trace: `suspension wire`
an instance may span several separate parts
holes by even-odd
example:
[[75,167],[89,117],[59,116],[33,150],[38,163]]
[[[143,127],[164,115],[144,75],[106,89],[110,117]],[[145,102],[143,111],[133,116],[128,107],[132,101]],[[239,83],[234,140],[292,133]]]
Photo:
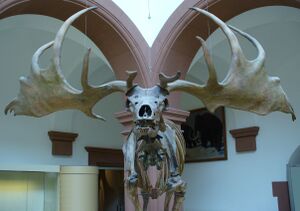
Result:
[[[84,30],[83,34],[84,32],[83,39],[83,56],[84,58],[87,52],[88,47],[88,43],[87,38],[88,40],[88,36],[87,32],[88,34],[87,27],[88,21],[87,19],[88,13],[85,13],[84,16]],[[85,0],[85,8],[87,8],[88,7],[87,0]],[[88,75],[87,78],[89,78]]]
[[[207,39],[206,39],[209,52],[210,52],[211,58],[212,60],[213,55],[212,57],[213,53],[212,46],[211,37],[210,39],[211,31],[210,20],[208,17],[207,21],[208,35]],[[206,4],[206,11],[209,12],[209,5],[208,0],[205,0]]]
[[[148,58],[149,58],[148,62],[148,66],[150,73],[152,72],[152,61],[151,48],[149,48],[148,51]],[[147,0],[148,4],[147,7],[148,5],[148,19],[149,21],[152,17],[151,16],[150,1],[151,0]],[[150,74],[151,76],[151,80],[155,79],[154,78],[154,75],[152,74]]]
[[150,4],[150,0],[148,0],[148,19],[151,19]]
[[[84,28],[85,26],[84,32],[85,36],[84,37],[84,46],[86,50],[87,46],[87,38],[85,37],[89,36],[87,34],[87,15],[88,15],[86,12],[85,17],[85,21],[84,26],[85,24]],[[87,9],[87,0],[85,0],[85,6]]]

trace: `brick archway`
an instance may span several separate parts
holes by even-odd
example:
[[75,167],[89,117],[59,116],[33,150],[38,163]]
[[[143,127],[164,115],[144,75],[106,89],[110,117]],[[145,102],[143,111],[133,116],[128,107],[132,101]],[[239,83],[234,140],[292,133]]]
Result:
[[[184,77],[196,53],[201,46],[195,37],[198,35],[205,39],[208,37],[207,17],[199,15],[195,12],[189,9],[194,6],[201,8],[208,8],[209,11],[217,16],[224,21],[226,21],[246,11],[265,6],[288,6],[298,8],[300,8],[300,2],[296,0],[288,0],[284,1],[278,0],[268,0],[258,1],[246,0],[242,2],[237,0],[192,0],[188,1],[184,1],[170,17],[157,37],[152,47],[152,66],[154,74],[153,75],[157,77],[160,70],[170,75],[174,75],[179,69],[182,73],[183,78]],[[210,33],[216,30],[216,24],[211,24]],[[151,81],[156,81],[159,79],[156,78]]]
[[[185,77],[190,64],[201,44],[195,38],[196,34],[206,39],[208,34],[207,19],[188,8],[195,6],[201,8],[209,8],[209,11],[226,21],[233,17],[249,10],[265,6],[270,6],[279,5],[300,8],[300,2],[296,0],[267,0],[259,1],[245,0],[242,4],[237,0],[194,0],[184,1],[169,18],[155,40],[153,46],[150,48],[136,27],[120,8],[111,1],[97,0],[32,0],[5,0],[0,3],[0,18],[23,14],[36,14],[48,16],[63,20],[79,10],[87,6],[97,6],[98,8],[88,14],[87,36],[99,47],[110,63],[118,79],[126,79],[126,70],[138,70],[139,74],[136,80],[141,85],[147,87],[155,85],[158,80],[158,73],[163,72],[170,75],[175,74],[179,69],[182,73],[182,77]],[[80,19],[74,23],[74,26],[85,33],[85,23],[84,19]],[[210,31],[212,32],[216,29],[216,25],[212,24]],[[152,70],[150,73],[150,65]]]
[[[125,70],[130,69],[137,69],[140,73],[137,80],[144,86],[150,86],[156,83],[158,79],[158,72],[163,71],[170,75],[174,74],[178,69],[185,75],[193,58],[200,46],[194,36],[199,35],[206,39],[207,36],[207,23],[206,19],[201,17],[187,8],[194,6],[202,8],[209,6],[209,11],[215,14],[225,21],[246,11],[260,7],[276,5],[288,6],[300,8],[300,2],[296,0],[288,0],[284,1],[276,0],[264,0],[258,1],[244,0],[242,5],[239,0],[209,0],[205,1],[193,0],[184,1],[169,19],[155,41],[151,50],[137,29],[127,17],[115,4],[110,1],[104,0],[97,0],[97,2],[89,0],[20,0],[5,0],[0,3],[0,18],[23,14],[37,14],[49,16],[59,19],[64,20],[72,14],[86,6],[86,1],[89,7],[95,5],[99,8],[88,15],[89,22],[87,31],[90,38],[102,51],[107,58],[113,68],[118,79],[126,79]],[[85,30],[84,20],[80,19],[75,23],[75,27],[84,32]],[[150,75],[148,63],[153,69]],[[176,106],[176,102],[174,102],[171,106]],[[149,62],[151,57],[151,63]]]
[[[195,37],[198,35],[205,39],[208,38],[208,19],[205,17],[189,9],[193,6],[204,9],[208,8],[209,12],[214,14],[224,21],[226,21],[244,12],[261,7],[268,6],[288,6],[296,8],[300,8],[300,2],[296,0],[288,0],[284,1],[278,0],[264,0],[260,1],[244,0],[243,2],[236,0],[189,0],[182,3],[169,18],[155,40],[151,50],[152,59],[151,63],[152,69],[152,74],[153,78],[151,80],[152,84],[158,81],[158,73],[163,72],[169,75],[174,75],[179,69],[181,72],[182,78],[184,78],[194,57],[201,46],[199,41]],[[179,107],[179,93],[174,93],[169,97],[170,105],[175,107]],[[216,24],[210,24],[210,33],[217,29]]]
[[112,1],[104,1],[74,0],[70,1],[64,0],[22,0],[5,0],[0,3],[0,18],[4,18],[16,15],[27,14],[35,14],[48,16],[62,20],[66,19],[73,14],[81,9],[91,6],[96,6],[98,8],[87,14],[88,23],[86,27],[85,22],[85,18],[81,18],[74,23],[74,26],[87,35],[98,47],[104,54],[110,63],[118,79],[126,79],[127,77],[125,70],[135,70],[139,71],[137,79],[142,86],[149,86],[149,73],[147,60],[148,46],[146,42],[134,24],[129,19],[120,8],[115,5]]

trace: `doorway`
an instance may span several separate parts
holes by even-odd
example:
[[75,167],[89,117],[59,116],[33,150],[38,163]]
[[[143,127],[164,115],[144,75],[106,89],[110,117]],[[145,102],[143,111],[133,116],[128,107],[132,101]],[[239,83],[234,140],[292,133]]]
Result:
[[124,174],[123,170],[106,169],[102,169],[100,170],[99,171],[99,195],[98,193],[99,199],[99,211],[125,211],[124,198],[124,184],[123,182]]

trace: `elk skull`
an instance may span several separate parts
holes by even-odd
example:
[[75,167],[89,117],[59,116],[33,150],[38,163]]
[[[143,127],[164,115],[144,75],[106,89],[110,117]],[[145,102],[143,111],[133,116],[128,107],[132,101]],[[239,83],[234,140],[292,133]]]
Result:
[[162,113],[165,109],[167,105],[167,100],[166,98],[167,94],[166,90],[161,89],[158,85],[149,89],[145,89],[138,86],[136,86],[127,92],[127,99],[126,106],[130,112],[132,112],[133,116],[133,120],[135,124],[134,131],[136,134],[140,134],[141,136],[148,135],[155,138],[160,128],[162,130],[161,126],[162,118]]

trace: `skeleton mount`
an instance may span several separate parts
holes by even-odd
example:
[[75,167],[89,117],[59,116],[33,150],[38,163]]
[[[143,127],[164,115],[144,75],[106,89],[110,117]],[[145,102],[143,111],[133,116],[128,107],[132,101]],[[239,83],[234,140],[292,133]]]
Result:
[[[104,120],[101,116],[92,112],[93,106],[104,97],[115,92],[123,92],[127,98],[126,107],[132,114],[134,122],[132,130],[123,146],[123,150],[125,161],[125,171],[129,174],[124,183],[137,210],[146,210],[150,198],[157,198],[166,192],[164,210],[168,210],[171,197],[175,195],[173,210],[177,211],[181,208],[184,198],[186,183],[181,179],[185,158],[185,142],[180,129],[172,122],[163,118],[162,113],[168,106],[167,96],[173,91],[181,91],[194,95],[202,101],[209,111],[213,111],[220,106],[225,106],[264,115],[274,111],[279,111],[292,114],[293,121],[296,118],[292,108],[280,84],[279,78],[268,76],[264,66],[265,60],[265,53],[263,48],[257,40],[248,34],[228,25],[212,14],[199,8],[191,8],[196,12],[209,18],[221,28],[227,38],[231,48],[232,61],[227,75],[223,81],[219,82],[207,47],[203,39],[197,36],[201,43],[206,63],[208,67],[209,78],[205,84],[197,84],[184,80],[180,80],[180,72],[171,78],[161,73],[159,76],[160,84],[150,88],[142,88],[132,82],[138,72],[128,72],[128,81],[116,80],[96,86],[88,84],[89,50],[84,58],[81,79],[82,90],[78,90],[70,85],[65,78],[61,66],[61,48],[66,33],[71,24],[80,16],[95,8],[88,8],[78,12],[66,20],[57,33],[54,40],[40,47],[34,54],[32,58],[31,71],[28,77],[20,77],[20,90],[18,96],[5,108],[5,113],[12,112],[16,115],[23,115],[41,117],[57,111],[68,109],[78,109],[90,117]],[[241,35],[253,44],[258,52],[258,57],[251,61],[245,58],[235,33]],[[41,68],[38,61],[40,56],[49,48],[53,48],[53,58],[50,65],[46,68]],[[158,178],[154,188],[151,184],[146,170],[153,165],[158,171]],[[138,198],[138,188],[140,188],[143,198],[143,209]]]

